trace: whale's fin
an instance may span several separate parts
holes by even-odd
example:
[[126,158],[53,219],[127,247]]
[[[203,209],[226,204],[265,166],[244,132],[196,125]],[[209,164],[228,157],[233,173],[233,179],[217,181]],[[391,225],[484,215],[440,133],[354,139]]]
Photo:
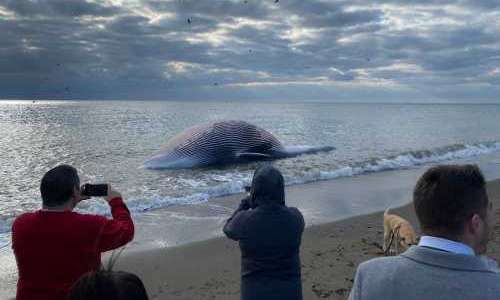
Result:
[[272,158],[272,156],[268,154],[263,153],[247,152],[241,152],[236,155],[239,158],[255,159],[259,159]]

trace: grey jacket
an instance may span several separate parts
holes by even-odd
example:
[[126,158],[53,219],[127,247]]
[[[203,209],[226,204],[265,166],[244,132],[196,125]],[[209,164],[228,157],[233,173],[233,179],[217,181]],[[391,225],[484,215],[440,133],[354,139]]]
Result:
[[375,258],[359,265],[349,299],[355,300],[380,299],[403,299],[407,300],[420,299],[448,299],[452,300],[471,299],[500,299],[500,275],[496,265],[480,257],[460,255],[421,246],[414,246],[399,256],[393,257]]

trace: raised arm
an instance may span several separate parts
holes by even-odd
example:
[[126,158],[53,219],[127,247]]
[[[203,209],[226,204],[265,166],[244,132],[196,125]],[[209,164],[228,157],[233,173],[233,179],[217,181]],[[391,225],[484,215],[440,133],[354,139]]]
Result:
[[98,251],[103,252],[118,248],[126,244],[132,240],[134,235],[134,225],[129,211],[120,194],[113,190],[110,185],[107,199],[110,206],[113,219],[106,219],[103,224],[98,238]]
[[235,240],[240,240],[244,235],[244,230],[246,217],[245,213],[250,207],[250,201],[249,197],[247,197],[242,199],[238,207],[232,215],[226,222],[223,228],[224,234],[229,238]]

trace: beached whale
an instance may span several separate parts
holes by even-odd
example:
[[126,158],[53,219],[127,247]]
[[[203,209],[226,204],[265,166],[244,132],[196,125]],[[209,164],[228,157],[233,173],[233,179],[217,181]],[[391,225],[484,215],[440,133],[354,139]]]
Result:
[[156,169],[180,169],[246,162],[258,160],[266,160],[286,158],[308,153],[314,153],[324,151],[330,151],[336,148],[329,146],[314,147],[304,146],[284,147],[273,135],[265,130],[254,125],[243,121],[221,121],[212,123],[190,127],[172,138],[164,145],[160,151],[144,163],[145,168]]

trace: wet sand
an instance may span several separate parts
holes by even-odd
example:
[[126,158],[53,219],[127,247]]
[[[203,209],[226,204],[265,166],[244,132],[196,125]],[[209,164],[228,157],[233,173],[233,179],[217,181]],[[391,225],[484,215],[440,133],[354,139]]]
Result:
[[[182,246],[125,253],[114,268],[134,272],[142,278],[152,299],[239,299],[240,252],[237,243],[224,238],[217,238]],[[382,255],[381,248],[383,231],[382,222],[382,212],[378,212],[346,219],[341,221],[307,227],[304,234],[301,250],[303,291],[305,299],[346,299],[351,287],[356,266],[362,261]],[[488,183],[488,191],[495,208],[497,219],[500,220],[500,179]],[[494,228],[497,239],[489,244],[488,256],[500,260],[500,225]],[[406,205],[392,211],[410,220],[418,232],[418,228],[412,205]],[[329,194],[324,191],[317,191],[324,197]]]

